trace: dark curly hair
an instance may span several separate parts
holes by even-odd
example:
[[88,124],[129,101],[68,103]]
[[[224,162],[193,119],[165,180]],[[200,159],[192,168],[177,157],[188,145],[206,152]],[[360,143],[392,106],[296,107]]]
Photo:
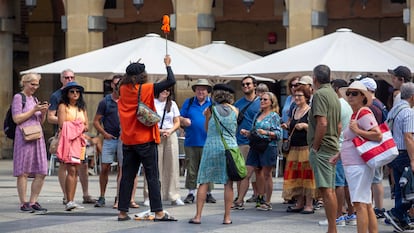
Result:
[[[79,93],[79,97],[77,101],[76,102],[75,106],[79,109],[84,111],[85,109],[86,111],[86,102],[85,102],[83,97],[83,93],[81,90]],[[66,104],[64,105],[69,106],[70,101],[68,96],[69,90],[68,88],[66,91],[62,91],[62,94],[60,102],[61,103]]]

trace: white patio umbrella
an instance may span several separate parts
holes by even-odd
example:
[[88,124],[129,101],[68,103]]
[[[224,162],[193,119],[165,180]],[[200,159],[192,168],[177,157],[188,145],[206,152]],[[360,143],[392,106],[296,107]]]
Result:
[[370,72],[382,77],[388,76],[387,69],[394,68],[400,65],[406,66],[414,71],[414,57],[405,55],[397,51],[388,48],[380,43],[352,32],[350,29],[339,29],[335,32],[324,36],[304,43],[247,63],[229,70],[221,74],[222,75],[252,74],[281,79],[291,78],[294,75],[300,75],[311,74],[314,67],[320,64],[328,65],[331,69],[333,78],[340,78],[349,79],[361,73]]
[[414,44],[407,41],[404,38],[400,37],[392,37],[390,40],[382,42],[383,45],[390,48],[395,49],[405,54],[412,56],[414,55]]
[[[207,45],[202,46],[194,49],[194,50],[203,54],[219,62],[220,63],[232,68],[246,63],[263,57],[252,53],[233,46],[226,44],[226,41],[212,41],[212,43]],[[237,75],[233,76],[222,76],[221,78],[229,80],[239,80],[246,75]],[[275,80],[258,76],[254,76],[257,80],[262,81],[266,81],[275,82]]]
[[[76,74],[82,76],[106,79],[110,78],[115,74],[120,74],[125,73],[125,69],[131,62],[135,62],[141,59],[140,62],[145,64],[146,70],[150,77],[157,79],[166,77],[166,72],[165,65],[163,61],[166,51],[166,40],[158,35],[151,33],[143,37],[121,43],[58,61],[21,72],[22,73],[34,72],[44,74],[58,74],[63,70],[69,68],[75,71]],[[168,53],[171,57],[172,61],[171,65],[174,73],[177,79],[185,79],[186,77],[195,78],[212,78],[228,69],[229,67],[213,60],[212,59],[189,48],[174,42],[168,40]]]

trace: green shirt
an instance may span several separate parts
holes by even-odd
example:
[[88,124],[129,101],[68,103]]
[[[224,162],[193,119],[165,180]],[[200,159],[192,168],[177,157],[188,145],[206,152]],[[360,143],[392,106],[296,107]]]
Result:
[[325,134],[322,139],[321,145],[319,150],[329,153],[333,154],[339,152],[339,147],[338,140],[339,138],[338,125],[341,119],[340,110],[341,112],[341,106],[337,95],[333,89],[330,84],[322,84],[318,90],[314,94],[312,100],[312,106],[309,112],[309,124],[307,136],[308,145],[311,147],[313,143],[316,126],[316,116],[321,116],[326,117],[327,121],[327,129]]

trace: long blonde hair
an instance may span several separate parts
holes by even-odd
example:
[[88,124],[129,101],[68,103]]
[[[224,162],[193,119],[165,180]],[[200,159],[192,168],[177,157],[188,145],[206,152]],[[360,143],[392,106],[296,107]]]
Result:
[[271,110],[279,114],[280,107],[279,106],[278,101],[275,95],[271,92],[265,92],[262,94],[262,98],[264,94],[265,95],[269,96],[270,101],[272,102],[271,106]]

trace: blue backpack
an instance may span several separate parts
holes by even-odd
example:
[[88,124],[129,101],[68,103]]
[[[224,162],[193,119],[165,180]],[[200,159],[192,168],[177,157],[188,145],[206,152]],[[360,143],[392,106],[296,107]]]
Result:
[[[10,139],[14,140],[15,136],[16,124],[13,120],[12,115],[11,109],[12,105],[11,104],[6,114],[6,116],[4,120],[4,124],[3,127],[5,135]],[[23,93],[19,92],[18,95],[19,93],[22,97],[22,110],[25,106],[26,101],[26,97]]]

